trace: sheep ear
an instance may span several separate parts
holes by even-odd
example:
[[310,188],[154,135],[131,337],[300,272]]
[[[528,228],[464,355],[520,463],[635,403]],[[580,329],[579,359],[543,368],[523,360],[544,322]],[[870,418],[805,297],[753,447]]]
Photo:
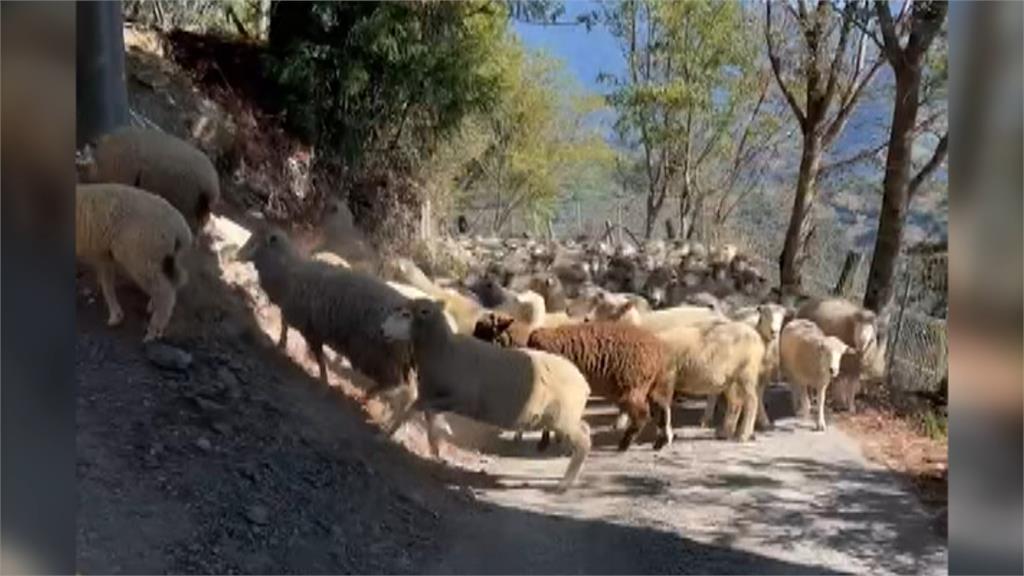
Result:
[[619,318],[627,313],[635,307],[635,302],[631,300],[628,300],[621,305],[620,305],[615,314],[616,318]]
[[495,315],[494,322],[496,328],[502,331],[507,330],[512,324],[515,320],[511,316]]

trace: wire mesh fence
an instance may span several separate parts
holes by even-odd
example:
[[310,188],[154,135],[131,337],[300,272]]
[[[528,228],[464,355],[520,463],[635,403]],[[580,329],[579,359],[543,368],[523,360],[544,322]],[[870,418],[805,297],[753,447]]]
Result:
[[948,345],[946,319],[948,299],[947,253],[942,252],[916,252],[904,256],[900,275],[897,280],[898,293],[889,334],[888,347],[889,385],[903,391],[936,390],[948,373]]

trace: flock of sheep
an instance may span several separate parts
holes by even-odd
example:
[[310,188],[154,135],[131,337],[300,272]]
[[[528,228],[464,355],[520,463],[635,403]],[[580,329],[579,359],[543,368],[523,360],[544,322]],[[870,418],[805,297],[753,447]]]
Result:
[[[591,395],[612,401],[619,409],[620,450],[626,450],[652,419],[657,429],[654,450],[673,442],[672,403],[677,394],[707,397],[702,425],[712,425],[717,401],[723,396],[727,407],[716,436],[745,442],[771,424],[762,399],[766,386],[780,380],[790,385],[798,415],[808,414],[811,390],[816,394],[815,429],[825,429],[824,406],[828,389],[850,410],[860,384],[883,378],[885,352],[874,314],[840,298],[783,304],[773,301],[764,277],[731,245],[709,251],[697,243],[651,241],[639,248],[600,241],[541,242],[523,238],[457,238],[448,244],[470,267],[462,279],[431,278],[408,258],[380,259],[359,234],[344,203],[333,202],[323,226],[327,240],[312,256],[298,249],[280,228],[259,225],[236,256],[255,265],[261,289],[281,311],[280,347],[285,345],[290,327],[300,332],[317,362],[321,380],[328,380],[323,346],[328,346],[376,383],[367,398],[402,387],[412,393],[397,396],[385,433],[392,436],[413,413],[424,412],[431,451],[438,457],[445,413],[454,413],[511,431],[542,430],[541,451],[554,439],[567,443],[573,456],[558,489],[567,489],[576,479],[591,448],[590,430],[582,415]],[[79,162],[83,181],[76,204],[77,256],[95,269],[113,326],[124,318],[113,289],[113,272],[119,267],[150,296],[151,319],[144,340],[160,338],[173,309],[176,289],[188,278],[179,261],[219,198],[216,173],[208,159],[187,143],[162,133],[128,129],[106,136]]]

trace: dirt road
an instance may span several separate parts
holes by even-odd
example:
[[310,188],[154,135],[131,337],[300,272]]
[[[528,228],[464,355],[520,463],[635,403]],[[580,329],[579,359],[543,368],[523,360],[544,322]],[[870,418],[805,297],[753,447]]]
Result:
[[521,444],[474,429],[492,455],[449,447],[445,465],[423,459],[422,431],[411,423],[399,436],[404,445],[376,440],[376,426],[354,400],[341,392],[347,384],[325,390],[315,379],[296,334],[287,355],[273,348],[269,335],[276,334],[272,308],[255,318],[245,303],[253,283],[238,267],[217,271],[194,275],[172,324],[170,343],[191,355],[186,367],[140,346],[145,299],[125,288],[122,293],[129,322],[115,330],[104,326],[104,312],[94,295],[83,294],[78,301],[78,469],[80,496],[78,547],[80,572],[470,573],[808,573],[851,572],[931,574],[946,571],[946,548],[908,487],[891,474],[865,461],[855,443],[837,429],[818,434],[791,419],[780,420],[780,428],[744,445],[712,440],[711,432],[694,427],[699,404],[678,407],[676,444],[656,455],[645,442],[625,454],[615,453],[608,409],[594,408],[595,448],[576,489],[562,496],[549,491],[568,462],[555,451],[538,457],[532,440]]

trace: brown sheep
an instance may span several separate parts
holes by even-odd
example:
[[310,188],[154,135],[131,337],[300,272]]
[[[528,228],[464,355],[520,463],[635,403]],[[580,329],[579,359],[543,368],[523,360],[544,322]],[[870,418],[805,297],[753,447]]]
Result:
[[627,324],[606,322],[597,322],[562,326],[555,328],[539,328],[532,331],[516,322],[512,318],[499,314],[487,314],[477,323],[474,336],[507,347],[524,347],[558,354],[571,360],[587,378],[593,393],[612,400],[631,420],[618,446],[620,452],[628,449],[637,433],[643,429],[650,419],[653,409],[660,431],[654,445],[655,451],[672,442],[671,413],[673,383],[667,347],[647,331]]

